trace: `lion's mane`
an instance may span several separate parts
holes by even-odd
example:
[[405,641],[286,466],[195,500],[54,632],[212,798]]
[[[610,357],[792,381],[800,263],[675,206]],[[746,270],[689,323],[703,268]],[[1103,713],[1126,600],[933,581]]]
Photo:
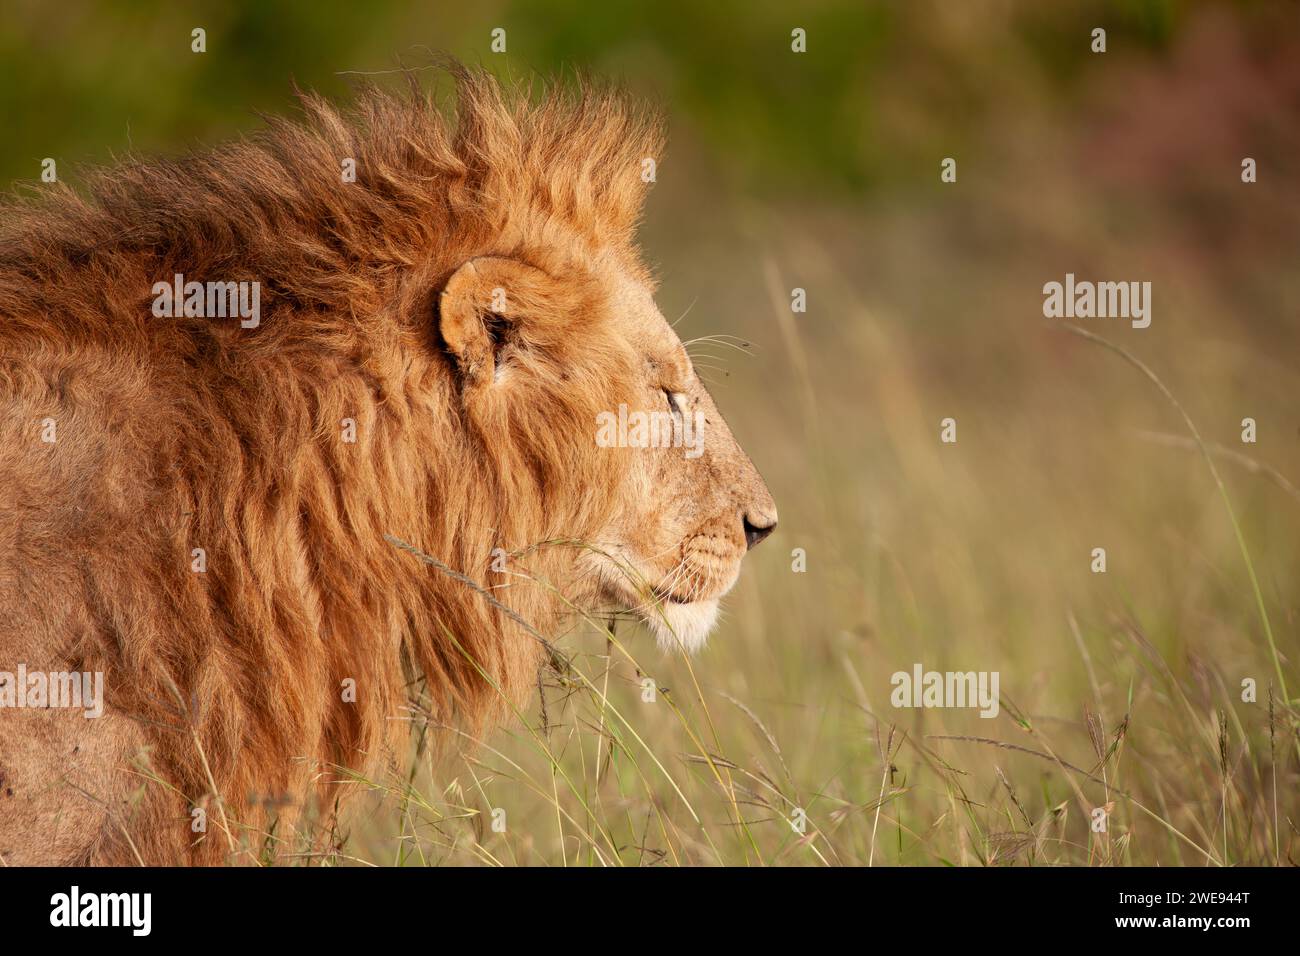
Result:
[[[399,759],[407,743],[403,704],[423,686],[439,719],[478,729],[534,684],[542,645],[471,589],[389,544],[394,534],[477,581],[487,581],[494,547],[516,562],[495,593],[527,621],[546,629],[563,609],[547,582],[564,573],[543,542],[592,534],[609,510],[618,480],[613,458],[576,454],[572,435],[587,435],[627,362],[594,321],[578,330],[575,316],[598,316],[604,303],[581,275],[606,256],[639,271],[633,236],[644,192],[642,160],[658,156],[660,127],[620,95],[590,87],[535,95],[506,89],[483,72],[454,67],[454,107],[423,91],[400,95],[365,89],[346,113],[308,94],[299,121],[276,119],[251,139],[171,160],[127,162],[95,173],[81,192],[65,187],[5,205],[0,232],[0,489],[0,649],[19,648],[29,663],[105,672],[107,706],[129,742],[135,774],[99,793],[110,811],[82,860],[166,862],[228,859],[234,842],[258,840],[230,821],[257,821],[260,802],[282,794],[299,801],[338,766],[368,769]],[[530,305],[553,314],[530,331],[546,382],[530,402],[488,412],[467,407],[437,329],[438,292],[452,272],[474,256],[520,254],[557,281],[553,295]],[[179,273],[188,279],[261,283],[261,326],[243,330],[235,320],[151,316],[152,286]],[[196,842],[189,815],[195,805],[208,809],[209,834]],[[47,419],[57,423],[57,442],[42,444],[36,437]],[[344,419],[355,421],[355,443],[341,439]],[[207,570],[195,573],[194,548],[204,550]],[[340,176],[347,159],[355,160],[355,183]],[[355,681],[355,702],[343,701],[345,682]]]

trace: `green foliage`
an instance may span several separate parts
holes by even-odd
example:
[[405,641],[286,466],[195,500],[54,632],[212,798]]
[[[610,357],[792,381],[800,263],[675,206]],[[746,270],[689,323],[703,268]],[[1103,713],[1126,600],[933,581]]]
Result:
[[[0,17],[0,96],[9,147],[0,156],[0,177],[35,179],[41,157],[103,163],[128,151],[176,151],[251,129],[258,111],[284,111],[292,102],[291,83],[345,96],[349,72],[427,66],[430,51],[450,53],[516,77],[555,74],[575,67],[616,78],[665,102],[676,129],[703,143],[712,158],[744,188],[826,194],[889,186],[940,145],[967,141],[1002,84],[1077,74],[1095,65],[1085,43],[1089,23],[1106,22],[1114,44],[1159,45],[1172,31],[1176,10],[1170,2],[1094,3],[1048,17],[1037,3],[1018,2],[997,15],[957,10],[963,46],[955,49],[934,4],[882,2],[771,2],[664,0],[655,3],[507,2],[470,11],[451,4],[317,2],[172,4],[74,1],[55,6],[26,3]],[[207,31],[207,53],[192,53],[189,34],[197,26]],[[490,30],[507,29],[508,53],[491,53]],[[808,53],[791,52],[791,30],[807,30]],[[978,77],[992,67],[1006,76],[991,86]]]

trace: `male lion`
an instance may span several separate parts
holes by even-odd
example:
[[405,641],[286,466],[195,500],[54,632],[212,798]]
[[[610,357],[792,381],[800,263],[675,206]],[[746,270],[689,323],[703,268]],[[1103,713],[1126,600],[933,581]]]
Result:
[[[422,93],[403,98],[368,89],[346,115],[307,94],[303,124],[275,121],[254,139],[173,161],[133,162],[96,174],[85,197],[61,186],[35,201],[7,203],[0,222],[0,672],[11,673],[0,698],[0,857],[7,864],[251,861],[271,801],[329,806],[331,766],[374,769],[405,751],[400,713],[414,685],[424,685],[439,719],[481,728],[533,688],[546,652],[537,635],[556,632],[573,609],[635,608],[666,646],[701,645],[746,552],[776,525],[775,505],[652,299],[652,282],[634,244],[644,161],[658,156],[660,128],[615,92],[550,93],[540,101],[505,89],[484,73],[453,66],[459,95],[451,118]],[[703,454],[649,444],[632,428],[623,448],[594,440],[601,415],[658,412],[677,429],[702,421]],[[30,674],[103,674],[103,716],[94,719],[16,684],[19,668]],[[260,304],[255,321],[244,321],[185,291],[192,281]],[[186,301],[158,307],[176,285]]]

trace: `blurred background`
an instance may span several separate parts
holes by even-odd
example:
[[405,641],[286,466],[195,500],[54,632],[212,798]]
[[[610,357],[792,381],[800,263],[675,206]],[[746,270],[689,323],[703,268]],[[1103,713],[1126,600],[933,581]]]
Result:
[[[339,839],[329,860],[408,863],[1293,864],[1299,860],[1297,567],[1300,520],[1300,6],[1297,2],[784,2],[172,3],[9,2],[0,23],[0,103],[6,122],[0,172],[20,189],[54,156],[63,181],[127,153],[178,153],[256,130],[260,114],[293,112],[293,83],[346,100],[361,73],[383,84],[442,50],[512,78],[598,73],[661,103],[671,137],[648,207],[643,246],[663,278],[658,304],[684,337],[735,336],[742,350],[706,342],[692,348],[716,399],[772,489],[782,514],[779,532],[753,554],[708,650],[691,661],[661,656],[644,634],[620,632],[613,652],[594,627],[565,641],[590,683],[556,679],[544,727],[534,708],[468,754],[427,761],[413,778],[357,782],[376,810]],[[1141,360],[1162,386],[1116,352],[1052,326],[1042,317],[1044,282],[1079,279],[1152,282],[1152,325],[1139,331],[1120,318],[1074,321]],[[928,669],[1000,672],[1001,714],[892,708],[890,676],[919,662]],[[1163,385],[1196,425],[1223,482],[1221,487]],[[192,28],[206,29],[207,53],[190,52]],[[940,443],[943,418],[956,419],[958,442]],[[940,162],[956,159],[957,182],[940,182]],[[1245,417],[1257,420],[1258,442],[1240,441]],[[1092,573],[1093,548],[1106,548],[1107,572]],[[790,311],[792,289],[806,290],[807,312]],[[806,30],[807,52],[791,52],[792,29]],[[1255,159],[1258,182],[1242,183],[1244,158]],[[506,29],[507,52],[491,52],[496,27]],[[1096,27],[1106,29],[1106,53],[1091,51]],[[643,702],[643,674],[664,691]],[[505,809],[505,833],[490,827],[492,810]]]

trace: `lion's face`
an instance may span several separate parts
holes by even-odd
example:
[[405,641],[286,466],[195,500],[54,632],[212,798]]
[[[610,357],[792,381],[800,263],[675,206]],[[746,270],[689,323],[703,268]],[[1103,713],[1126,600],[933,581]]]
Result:
[[744,554],[770,534],[777,523],[777,508],[761,476],[741,449],[696,372],[682,342],[656,306],[647,283],[624,274],[615,278],[611,312],[615,331],[632,355],[631,400],[598,416],[597,443],[603,452],[627,456],[621,507],[602,535],[605,553],[593,556],[603,598],[612,604],[632,609],[650,626],[662,647],[693,651],[703,644],[718,617],[719,601],[736,582]]
[[566,276],[517,259],[478,258],[458,269],[440,296],[442,336],[460,366],[466,401],[482,431],[512,437],[512,469],[536,472],[542,459],[552,464],[537,486],[549,521],[564,513],[558,536],[582,535],[575,599],[592,606],[633,611],[650,626],[662,647],[695,650],[702,645],[718,617],[719,601],[736,582],[745,552],[769,535],[778,521],[775,504],[761,477],[735,440],[693,366],[684,345],[654,303],[648,278],[611,255]]

